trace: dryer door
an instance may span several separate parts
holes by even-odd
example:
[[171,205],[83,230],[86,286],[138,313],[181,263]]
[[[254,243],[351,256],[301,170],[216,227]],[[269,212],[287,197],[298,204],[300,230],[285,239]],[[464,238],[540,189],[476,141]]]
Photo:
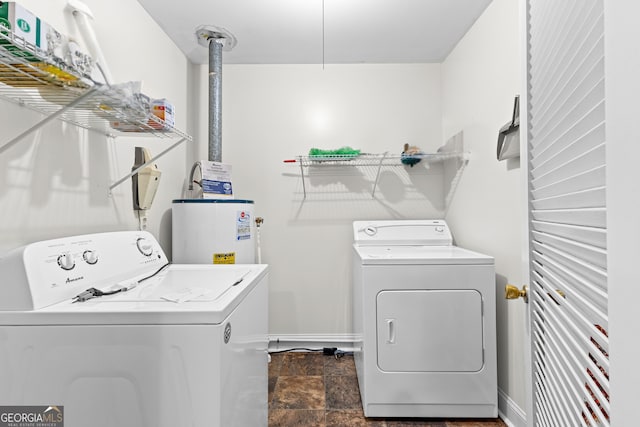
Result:
[[377,342],[378,366],[382,371],[391,372],[475,372],[481,370],[484,364],[483,343],[483,315],[481,294],[475,290],[395,290],[380,292],[377,296]]

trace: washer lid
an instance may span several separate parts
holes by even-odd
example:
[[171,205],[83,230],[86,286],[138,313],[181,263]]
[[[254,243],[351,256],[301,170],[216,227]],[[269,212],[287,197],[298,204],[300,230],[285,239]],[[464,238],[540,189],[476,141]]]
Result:
[[193,265],[170,265],[166,271],[126,292],[96,298],[80,303],[73,303],[69,300],[37,310],[29,311],[10,311],[0,312],[0,325],[100,325],[221,324],[267,273],[268,265]]
[[377,265],[411,264],[430,265],[456,265],[463,264],[486,265],[493,265],[494,261],[493,257],[454,246],[432,246],[428,245],[410,246],[362,246],[354,245],[354,248],[360,260],[363,265]]

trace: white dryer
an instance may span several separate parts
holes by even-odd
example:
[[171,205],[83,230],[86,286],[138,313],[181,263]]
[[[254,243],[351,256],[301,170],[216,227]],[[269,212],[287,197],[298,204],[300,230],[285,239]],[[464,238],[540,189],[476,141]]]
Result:
[[402,221],[357,221],[353,223],[354,238],[353,275],[353,328],[356,339],[354,355],[364,414],[369,417],[497,417],[496,315],[495,310],[495,279],[494,258],[454,246],[449,228],[443,220],[406,220]]
[[[65,427],[103,426],[134,427],[226,427],[267,426],[267,265],[168,265],[166,256],[151,234],[144,232],[115,232],[71,237],[34,243],[10,252],[0,260],[0,404],[5,405],[51,405],[63,410]],[[124,291],[93,298],[91,287],[103,292]],[[73,297],[87,295],[87,301]]]

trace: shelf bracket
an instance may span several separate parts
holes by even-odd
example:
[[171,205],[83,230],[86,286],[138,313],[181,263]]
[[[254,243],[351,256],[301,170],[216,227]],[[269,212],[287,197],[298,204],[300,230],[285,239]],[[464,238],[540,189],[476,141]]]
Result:
[[298,161],[300,165],[301,175],[302,184],[303,188],[303,200],[306,200],[306,188],[304,172],[304,167],[302,159],[302,157],[299,157]]
[[133,170],[128,174],[122,178],[114,182],[109,188],[109,195],[113,189],[121,184],[130,178],[135,175],[141,170],[153,163],[158,159],[174,149],[187,139],[185,136],[160,153],[138,167]]
[[375,181],[372,190],[372,198],[375,198],[375,193],[379,180],[381,169],[382,164],[386,158],[389,152],[385,152],[380,158],[377,167],[377,171]]
[[31,133],[39,129],[51,121],[56,119],[67,111],[84,101],[86,99],[91,97],[97,90],[97,88],[92,88],[68,104],[62,107],[25,131],[12,139],[0,147],[0,153],[5,151]]

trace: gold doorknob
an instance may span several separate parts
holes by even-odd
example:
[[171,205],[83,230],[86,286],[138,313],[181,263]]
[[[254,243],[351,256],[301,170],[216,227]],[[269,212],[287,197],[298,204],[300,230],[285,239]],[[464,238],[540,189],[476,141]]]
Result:
[[526,304],[528,302],[528,286],[526,285],[523,286],[522,289],[519,289],[515,286],[510,284],[505,284],[505,299],[514,299],[523,298]]

